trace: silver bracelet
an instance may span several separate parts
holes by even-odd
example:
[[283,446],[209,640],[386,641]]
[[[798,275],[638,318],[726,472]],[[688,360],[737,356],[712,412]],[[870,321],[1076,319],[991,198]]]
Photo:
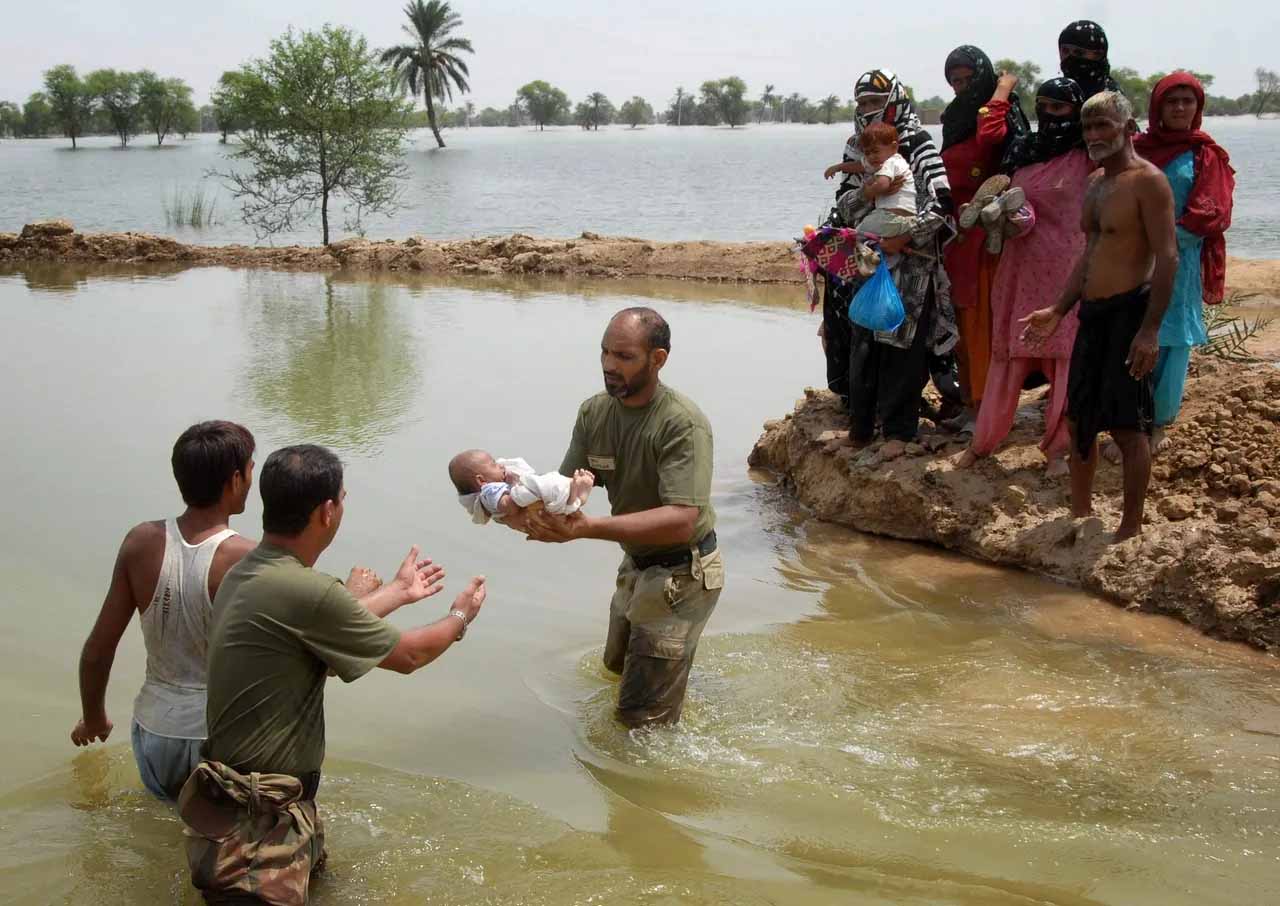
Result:
[[456,642],[462,640],[466,633],[469,624],[465,613],[457,609],[451,609],[447,616],[456,617],[461,621],[461,628],[458,635],[454,638]]

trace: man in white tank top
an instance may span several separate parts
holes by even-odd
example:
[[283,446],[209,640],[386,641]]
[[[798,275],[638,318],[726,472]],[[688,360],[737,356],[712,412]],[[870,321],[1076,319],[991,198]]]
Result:
[[191,426],[177,439],[172,454],[173,472],[187,509],[177,518],[140,523],[129,531],[122,542],[102,609],[81,653],[79,679],[83,715],[70,735],[77,747],[106,740],[114,728],[105,708],[105,694],[117,646],[135,611],[139,613],[147,654],[145,682],[135,701],[131,732],[134,755],[145,787],[157,796],[173,800],[200,759],[199,748],[206,735],[207,643],[213,599],[225,574],[256,545],[228,528],[230,516],[242,513],[252,484],[254,439],[246,428],[227,421],[210,421]]

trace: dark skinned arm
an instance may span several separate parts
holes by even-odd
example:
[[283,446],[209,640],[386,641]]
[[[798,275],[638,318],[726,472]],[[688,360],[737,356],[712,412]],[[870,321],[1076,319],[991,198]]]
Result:
[[105,695],[118,645],[137,607],[128,572],[127,564],[132,546],[137,543],[135,528],[123,541],[114,566],[109,587],[98,617],[83,647],[79,663],[79,686],[82,705],[82,717],[73,730],[70,738],[79,747],[98,741],[106,741],[114,727],[106,714]]
[[1163,175],[1153,168],[1139,181],[1138,192],[1139,212],[1154,259],[1150,293],[1143,323],[1133,340],[1126,363],[1133,378],[1141,379],[1154,369],[1159,355],[1158,336],[1160,327],[1170,302],[1179,259],[1176,234],[1173,198],[1169,183]]

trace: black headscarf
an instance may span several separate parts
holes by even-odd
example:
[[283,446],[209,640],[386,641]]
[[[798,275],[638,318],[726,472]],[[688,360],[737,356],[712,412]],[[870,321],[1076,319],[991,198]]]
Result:
[[[1054,78],[1042,84],[1037,91],[1037,128],[1035,133],[1024,136],[1009,145],[1001,168],[1006,174],[1032,164],[1041,163],[1084,145],[1081,118],[1081,108],[1085,99],[1079,85],[1069,78]],[[1066,116],[1051,115],[1040,109],[1039,97],[1072,104],[1073,112]]]
[[1069,45],[1103,53],[1100,60],[1090,60],[1079,57],[1068,57],[1061,62],[1060,67],[1064,76],[1078,82],[1085,99],[1105,90],[1117,90],[1117,85],[1110,75],[1110,64],[1108,59],[1109,43],[1103,28],[1095,22],[1088,20],[1078,20],[1065,27],[1058,38],[1058,46]]
[[[985,53],[977,47],[965,45],[957,48],[950,53],[944,66],[944,76],[949,83],[951,72],[958,68],[970,68],[975,73],[968,88],[957,95],[942,113],[943,136],[942,150],[965,141],[976,133],[979,110],[993,97],[997,84],[997,77],[991,62]],[[1030,127],[1016,93],[1010,93],[1010,111],[1006,116],[1008,129],[1005,147],[1020,135],[1029,134]]]

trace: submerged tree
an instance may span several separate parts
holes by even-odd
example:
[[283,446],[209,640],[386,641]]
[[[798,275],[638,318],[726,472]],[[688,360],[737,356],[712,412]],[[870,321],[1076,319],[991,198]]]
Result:
[[542,130],[547,123],[554,123],[557,118],[569,110],[569,101],[564,92],[542,80],[536,80],[521,87],[517,93],[517,102],[530,119]]
[[345,228],[359,231],[364,213],[394,211],[398,201],[398,181],[404,177],[403,144],[410,107],[401,100],[392,74],[369,49],[365,40],[345,28],[326,26],[321,31],[289,32],[272,42],[270,57],[244,65],[235,79],[225,80],[221,88],[231,118],[240,124],[240,146],[229,156],[246,166],[219,173],[242,205],[243,216],[260,238],[290,230],[320,209],[323,244],[330,244],[330,204],[338,194],[348,201]]
[[639,96],[634,96],[629,100],[624,102],[619,111],[619,118],[633,129],[642,123],[649,123],[653,121],[654,113],[649,103]]
[[840,106],[840,101],[839,97],[833,94],[828,96],[819,104],[819,108],[822,112],[826,124],[831,125],[834,115]]
[[1280,92],[1280,74],[1259,66],[1255,71],[1257,90],[1253,99],[1253,111],[1259,119],[1267,109],[1270,103]]
[[0,137],[7,137],[18,138],[24,134],[24,125],[22,112],[15,103],[7,101],[0,101]]
[[773,103],[776,99],[774,84],[767,84],[761,96],[758,111],[757,122],[761,121],[766,112],[771,112],[773,108]]
[[193,113],[194,109],[191,100],[192,90],[183,80],[174,78],[163,79],[152,72],[144,71],[137,73],[139,105],[143,119],[149,129],[157,136],[157,146],[161,146],[165,137],[181,125],[185,117],[189,116],[188,109]]
[[101,68],[89,74],[85,81],[90,93],[98,102],[110,121],[112,129],[119,138],[122,148],[127,146],[129,140],[137,131],[136,127],[139,111],[139,76],[135,73]]
[[704,104],[715,111],[719,119],[734,128],[745,120],[749,108],[745,96],[747,87],[741,79],[735,76],[704,82],[701,87]]
[[89,125],[93,114],[94,102],[93,96],[72,65],[63,64],[54,67],[44,73],[45,94],[49,101],[53,118],[66,136],[72,140],[73,151],[77,148],[77,140]]
[[469,39],[449,36],[462,22],[462,18],[443,0],[412,0],[403,9],[410,23],[401,26],[414,43],[391,47],[382,54],[382,62],[392,64],[403,86],[415,95],[421,92],[425,102],[428,122],[439,147],[446,147],[438,126],[434,100],[452,100],[454,88],[463,93],[469,90],[467,64],[458,54],[475,52]]
[[615,114],[615,110],[612,104],[602,92],[594,92],[578,105],[575,111],[575,121],[585,129],[598,131],[600,125],[612,122]]

